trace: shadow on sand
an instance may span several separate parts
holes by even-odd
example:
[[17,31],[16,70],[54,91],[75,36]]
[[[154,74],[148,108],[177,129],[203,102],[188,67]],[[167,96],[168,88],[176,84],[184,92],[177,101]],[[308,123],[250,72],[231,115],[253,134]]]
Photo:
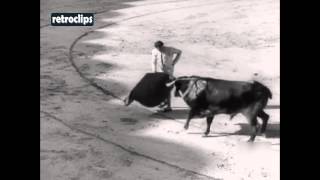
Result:
[[[189,109],[185,108],[175,108],[173,107],[174,110],[171,112],[165,114],[155,113],[151,115],[152,117],[163,118],[170,117],[176,119],[187,119]],[[251,131],[250,129],[250,125],[246,123],[238,123],[234,125],[238,125],[240,126],[240,130],[233,133],[221,133],[213,135],[212,134],[205,137],[220,137],[224,136],[241,135],[245,135],[249,136]],[[278,123],[269,123],[267,127],[266,134],[266,138],[280,138],[280,124]],[[187,134],[203,134],[203,132],[191,132]],[[214,127],[212,125],[211,130],[211,132],[214,131]],[[165,116],[160,116],[163,115]]]
[[[246,136],[250,136],[250,126],[247,124],[243,123],[239,123],[237,124],[234,125],[240,125],[240,130],[237,131],[233,133],[212,133],[212,132],[214,128],[215,127],[211,127],[211,134],[207,135],[209,136],[203,136],[207,138],[213,137],[217,137],[232,136],[237,135]],[[268,124],[266,132],[266,138],[280,138],[280,124],[276,123],[278,124]],[[203,135],[203,132],[190,132],[187,134],[195,134],[199,135],[199,134]],[[259,134],[258,135],[259,137]]]

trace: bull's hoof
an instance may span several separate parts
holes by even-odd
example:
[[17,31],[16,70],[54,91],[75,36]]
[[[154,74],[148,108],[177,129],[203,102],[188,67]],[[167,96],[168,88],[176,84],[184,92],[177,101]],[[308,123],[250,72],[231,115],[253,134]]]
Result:
[[187,125],[185,125],[184,128],[186,130],[190,127]]
[[247,142],[252,143],[254,142],[254,139],[250,138]]
[[202,137],[208,137],[208,134],[210,133],[205,132]]
[[266,134],[267,133],[261,133],[261,136],[265,138],[267,137]]

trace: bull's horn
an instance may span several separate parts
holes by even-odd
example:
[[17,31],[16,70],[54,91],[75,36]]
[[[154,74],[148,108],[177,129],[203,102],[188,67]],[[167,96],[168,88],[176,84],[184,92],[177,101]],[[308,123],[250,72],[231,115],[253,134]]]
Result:
[[173,81],[168,83],[166,83],[166,86],[168,87],[172,86],[175,82],[176,80]]

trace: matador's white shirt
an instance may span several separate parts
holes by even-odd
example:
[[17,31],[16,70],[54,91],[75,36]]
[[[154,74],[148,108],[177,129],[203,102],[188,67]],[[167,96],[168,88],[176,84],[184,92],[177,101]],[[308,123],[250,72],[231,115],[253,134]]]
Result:
[[163,47],[163,51],[161,53],[158,49],[154,48],[152,51],[152,71],[155,72],[164,72],[172,76],[173,76],[174,69],[173,60],[174,54],[178,53],[182,52],[181,51],[172,47],[165,47],[167,46]]

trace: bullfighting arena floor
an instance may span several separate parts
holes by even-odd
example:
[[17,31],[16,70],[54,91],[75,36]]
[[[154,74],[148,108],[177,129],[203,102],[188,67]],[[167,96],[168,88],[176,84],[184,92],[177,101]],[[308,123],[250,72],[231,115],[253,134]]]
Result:
[[[278,180],[280,173],[279,165],[280,137],[280,115],[279,30],[279,0],[112,0],[83,1],[79,0],[41,0],[41,63],[41,135],[41,144],[40,159],[42,180],[96,180],[101,179],[124,180],[139,179],[143,180],[164,179],[173,180],[188,179],[263,180]],[[173,112],[162,114],[155,113],[155,109],[149,109],[135,103],[128,107],[123,106],[122,100],[145,73],[150,71],[151,50],[154,42],[159,39],[163,40],[165,44],[179,48],[184,51],[175,71],[175,76],[188,75],[196,75],[235,80],[258,80],[268,86],[273,91],[273,97],[266,111],[271,117],[266,137],[258,136],[254,144],[248,144],[249,127],[244,117],[238,115],[231,122],[228,116],[221,115],[215,117],[209,137],[201,137],[206,125],[205,119],[192,119],[189,130],[182,129],[187,115],[188,109],[181,99],[173,98]],[[95,25],[91,27],[53,27],[48,25],[51,12],[95,12]]]

